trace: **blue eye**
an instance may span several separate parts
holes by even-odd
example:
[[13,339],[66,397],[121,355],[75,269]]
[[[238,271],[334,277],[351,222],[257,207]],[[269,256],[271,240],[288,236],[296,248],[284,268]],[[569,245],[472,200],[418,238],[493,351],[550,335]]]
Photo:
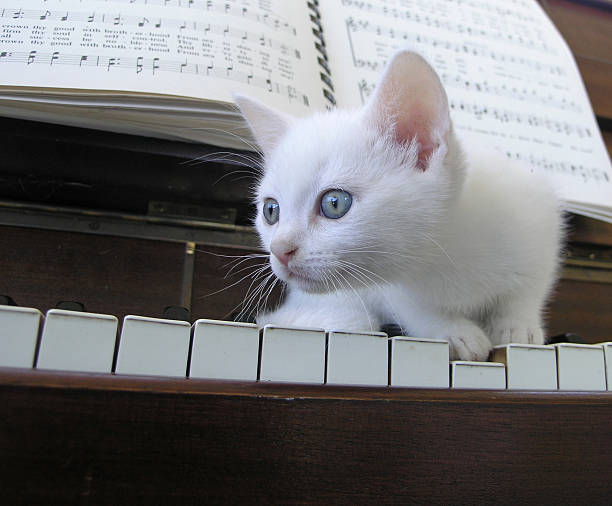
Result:
[[348,192],[341,190],[330,190],[323,194],[321,201],[321,211],[324,216],[331,219],[336,219],[340,218],[346,214],[352,205],[352,197]]
[[264,218],[268,224],[272,225],[278,222],[280,209],[278,202],[272,198],[268,198],[264,200],[263,210],[263,214]]

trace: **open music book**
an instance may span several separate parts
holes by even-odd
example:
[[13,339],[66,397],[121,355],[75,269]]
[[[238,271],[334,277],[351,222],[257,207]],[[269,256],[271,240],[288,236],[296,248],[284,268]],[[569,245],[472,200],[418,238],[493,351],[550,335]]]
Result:
[[371,94],[386,60],[399,47],[409,47],[423,53],[437,70],[447,90],[454,124],[459,135],[496,149],[548,175],[560,189],[571,211],[612,222],[612,168],[576,65],[565,42],[535,0],[430,1],[423,0],[9,0],[0,9],[0,115],[248,149],[243,139],[250,137],[230,98],[233,91],[250,95],[291,114],[302,115],[334,106],[357,107]]

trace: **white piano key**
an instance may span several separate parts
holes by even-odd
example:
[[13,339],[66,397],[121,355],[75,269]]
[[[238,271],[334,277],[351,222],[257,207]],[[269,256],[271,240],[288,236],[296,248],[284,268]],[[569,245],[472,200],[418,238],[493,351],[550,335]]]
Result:
[[557,369],[555,347],[550,345],[533,345],[513,343],[494,347],[493,361],[505,364],[506,369],[507,389],[538,390],[557,390]]
[[250,380],[255,381],[257,377],[259,350],[259,329],[257,325],[248,323],[220,321],[216,320],[198,319],[193,326],[193,344],[190,369],[190,377],[195,378],[229,379],[238,380]]
[[391,344],[391,386],[449,388],[449,347],[448,342],[440,340],[404,337],[392,337]]
[[324,329],[300,328],[285,328],[267,324],[262,330],[262,340],[260,381],[284,381],[310,383],[324,383],[325,373],[325,357],[326,335]]
[[559,343],[554,345],[556,349],[557,356],[558,378],[558,386],[560,390],[590,390],[597,391],[606,390],[605,364],[604,359],[604,351],[601,346],[570,343]]
[[116,374],[134,374],[184,377],[186,373],[191,328],[190,323],[183,321],[151,318],[131,315],[127,315],[124,319],[120,339],[116,370]]
[[118,321],[115,316],[110,315],[55,309],[51,309],[46,314],[42,333],[38,358],[36,368],[41,369],[88,372],[111,372],[117,332]]
[[493,362],[452,361],[450,364],[451,370],[451,388],[458,388],[481,389],[506,389],[506,376],[504,364]]
[[373,385],[384,386],[388,385],[388,336],[383,333],[356,333],[340,331],[329,331],[328,338],[327,383],[334,384]]
[[40,325],[42,318],[42,314],[38,309],[0,305],[0,366],[31,368],[33,365]]
[[604,352],[604,356],[606,376],[607,380],[606,379],[607,390],[612,391],[612,342],[605,342],[600,344],[602,347]]

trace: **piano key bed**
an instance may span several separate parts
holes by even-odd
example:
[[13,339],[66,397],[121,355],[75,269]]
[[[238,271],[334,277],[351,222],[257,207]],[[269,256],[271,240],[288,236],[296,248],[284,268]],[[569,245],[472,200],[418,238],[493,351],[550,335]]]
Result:
[[218,380],[302,383],[325,385],[356,385],[425,388],[594,391],[606,391],[612,388],[612,342],[590,345],[563,343],[552,345],[511,344],[495,347],[492,362],[449,361],[449,344],[441,340],[404,337],[388,337],[383,333],[359,333],[309,328],[285,328],[269,325],[261,329],[256,324],[199,319],[192,326],[188,322],[129,315],[120,323],[115,316],[57,309],[51,309],[44,316],[36,309],[0,305],[0,367],[34,368],[40,370]]

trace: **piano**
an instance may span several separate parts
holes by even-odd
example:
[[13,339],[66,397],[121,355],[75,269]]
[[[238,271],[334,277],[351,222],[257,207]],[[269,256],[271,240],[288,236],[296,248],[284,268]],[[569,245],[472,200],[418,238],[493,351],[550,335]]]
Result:
[[[257,240],[249,226],[248,180],[237,158],[202,164],[196,160],[215,148],[1,118],[2,152],[0,159],[0,295],[5,295],[0,312],[0,341],[19,335],[24,354],[11,365],[7,354],[0,355],[0,488],[5,504],[214,503],[468,503],[607,504],[612,490],[612,403],[609,349],[594,344],[612,340],[612,227],[574,215],[561,281],[548,311],[548,334],[583,343],[559,344],[540,349],[549,377],[523,386],[512,383],[517,349],[496,349],[495,365],[448,364],[443,345],[366,334],[368,364],[379,373],[374,379],[359,377],[365,367],[342,365],[341,336],[321,330],[260,329],[231,322],[248,284],[223,279],[234,256],[258,252]],[[574,51],[607,144],[612,146],[612,104],[610,97],[610,7],[606,2],[541,2]],[[288,378],[275,359],[280,341],[296,339],[297,332],[308,332],[313,367],[300,378]],[[206,361],[222,333],[249,341],[248,354],[237,369],[249,374],[240,378],[213,369],[222,359]],[[436,377],[394,378],[394,360],[411,360],[402,350],[413,345],[435,350]],[[158,345],[142,346],[138,326],[172,329],[172,347],[163,331]],[[591,365],[560,370],[573,353],[587,352]],[[27,332],[22,322],[7,335],[9,316],[23,313],[36,328]],[[68,320],[74,322],[75,333],[53,332]],[[75,347],[84,346],[86,358],[74,365]],[[86,347],[91,332],[102,335],[94,349]],[[595,383],[573,384],[595,372]],[[170,318],[167,306],[185,309]],[[489,379],[470,381],[484,370]]]

